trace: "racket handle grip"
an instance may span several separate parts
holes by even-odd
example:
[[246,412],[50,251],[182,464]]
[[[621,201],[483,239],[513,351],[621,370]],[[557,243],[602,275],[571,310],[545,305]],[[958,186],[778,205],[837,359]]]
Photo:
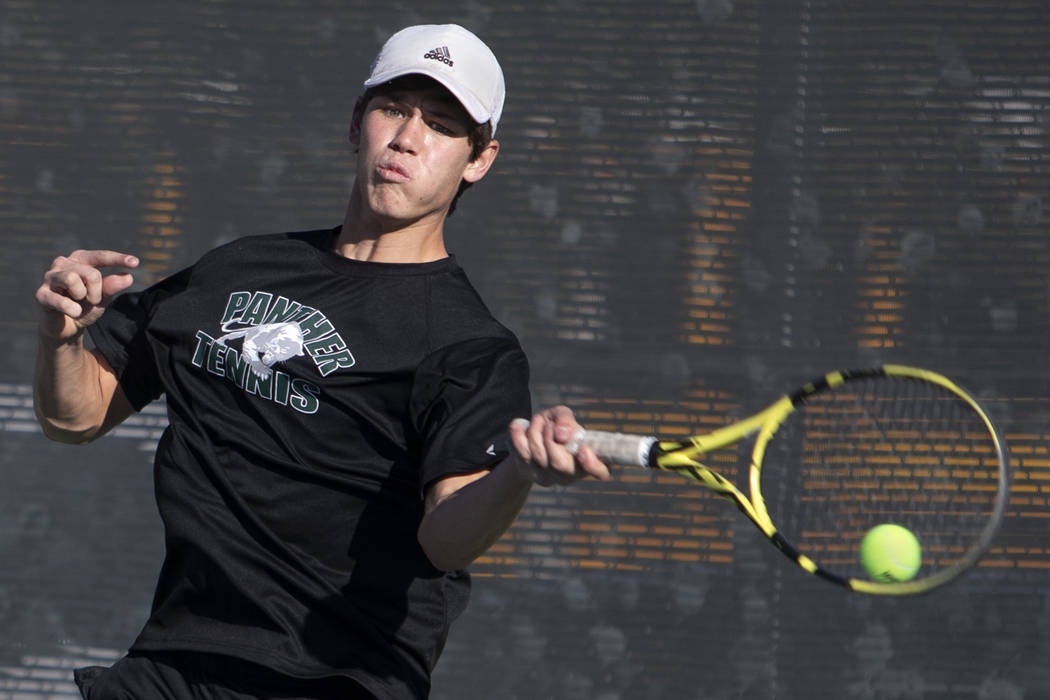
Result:
[[574,437],[574,441],[567,446],[574,454],[580,445],[590,447],[602,460],[630,466],[648,467],[650,452],[657,439],[653,437],[622,433],[593,430],[580,430]]
[[[581,446],[589,447],[604,461],[608,461],[623,465],[645,467],[649,467],[649,455],[653,446],[658,440],[654,437],[623,433],[580,429],[566,446],[569,452],[575,454]],[[526,429],[529,424],[528,420],[519,418],[514,422]]]

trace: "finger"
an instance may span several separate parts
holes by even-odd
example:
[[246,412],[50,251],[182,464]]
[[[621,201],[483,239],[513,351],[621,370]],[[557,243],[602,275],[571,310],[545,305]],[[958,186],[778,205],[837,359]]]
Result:
[[132,285],[134,281],[134,277],[129,273],[109,275],[102,279],[102,300],[104,302]]
[[102,274],[97,268],[82,264],[76,264],[56,276],[56,282],[60,285],[66,287],[68,295],[73,299],[93,305],[98,305],[102,301],[103,278]]
[[545,448],[547,452],[549,466],[558,473],[568,476],[578,476],[576,458],[558,438],[558,434],[565,431],[568,426],[548,423],[544,430],[546,444]]
[[63,294],[67,297],[76,301],[80,301],[86,299],[88,295],[88,282],[85,277],[97,272],[94,268],[78,266],[53,270],[47,272],[44,277],[44,285],[52,291],[59,294]]
[[546,419],[539,415],[533,417],[526,434],[531,462],[535,465],[542,467],[546,467],[548,463],[548,458],[545,440],[544,433],[548,425]]
[[521,459],[527,461],[531,460],[531,454],[528,440],[526,433],[530,423],[527,419],[518,418],[512,421],[508,430],[512,444]]
[[549,418],[553,423],[553,433],[555,441],[561,444],[566,444],[572,441],[576,433],[580,428],[571,409],[563,405],[553,407],[548,413]]
[[84,313],[84,309],[82,305],[65,294],[60,293],[53,291],[48,285],[43,285],[38,291],[36,295],[37,302],[43,309],[60,313],[68,316],[72,318],[78,318]]
[[[55,259],[50,270],[45,275],[45,281],[55,292],[65,292],[66,296],[77,301],[84,301],[96,305],[129,287],[134,282],[131,273],[114,274],[104,277],[97,267],[79,261],[73,256],[86,257],[94,257],[85,254],[105,251],[78,251],[69,257],[60,257]],[[136,257],[119,254],[125,259],[130,258],[134,265],[139,264]],[[108,259],[105,255],[97,259]]]
[[121,252],[109,250],[78,250],[70,254],[69,259],[75,262],[97,268],[106,267],[136,268],[139,264],[139,259],[133,255]]
[[591,448],[587,447],[581,447],[576,457],[582,471],[589,476],[602,481],[612,480],[612,476],[607,465],[603,462]]
[[531,422],[527,419],[520,418],[512,421],[509,427],[510,438],[517,457],[516,464],[518,471],[529,480],[541,486],[549,486],[556,482],[550,470],[537,466],[533,458],[531,443],[527,432],[530,428]]
[[102,302],[103,277],[101,273],[97,268],[85,266],[80,266],[76,269],[82,271],[82,278],[86,288],[86,294],[83,300],[92,305],[98,305]]
[[107,267],[134,268],[139,265],[138,257],[114,251],[101,250],[97,251],[75,251],[69,259],[79,264],[74,269],[80,271],[84,279],[87,289],[86,301],[96,305],[132,285],[133,279],[130,274],[124,273],[103,277],[100,268]]

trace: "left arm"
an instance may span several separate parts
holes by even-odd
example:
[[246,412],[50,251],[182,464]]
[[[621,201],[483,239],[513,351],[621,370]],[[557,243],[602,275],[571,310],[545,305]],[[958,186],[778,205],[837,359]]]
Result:
[[608,469],[589,448],[581,448],[575,456],[564,447],[580,427],[567,407],[559,406],[536,414],[527,429],[513,424],[509,429],[514,448],[512,454],[492,470],[446,477],[435,482],[426,491],[425,512],[418,531],[419,542],[431,562],[440,570],[448,571],[465,568],[499,539],[512,524],[526,501],[533,482],[543,485],[569,484],[587,476],[607,481],[610,477]]

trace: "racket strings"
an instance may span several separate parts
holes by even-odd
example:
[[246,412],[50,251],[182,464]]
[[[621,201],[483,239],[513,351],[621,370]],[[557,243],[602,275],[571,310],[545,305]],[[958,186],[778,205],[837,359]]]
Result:
[[997,443],[979,412],[963,399],[939,385],[912,379],[888,377],[856,380],[807,398],[774,435],[762,467],[762,492],[783,535],[801,551],[824,567],[847,576],[864,577],[856,558],[860,540],[872,526],[886,522],[902,525],[916,534],[923,549],[923,577],[955,563],[974,546],[996,504],[999,471]]

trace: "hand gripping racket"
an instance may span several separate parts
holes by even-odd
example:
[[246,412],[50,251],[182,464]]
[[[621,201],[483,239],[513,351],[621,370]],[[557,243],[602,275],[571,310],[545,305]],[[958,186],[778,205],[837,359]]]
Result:
[[[860,593],[902,595],[923,593],[948,582],[975,565],[991,543],[1004,513],[1009,490],[1007,445],[979,401],[949,379],[931,371],[898,365],[877,368],[829,373],[805,385],[752,416],[712,432],[678,441],[599,431],[581,431],[570,450],[586,444],[607,461],[675,472],[699,483],[734,503],[785,555],[805,571]],[[911,581],[871,581],[858,561],[859,542],[870,528],[885,522],[904,526],[918,537],[923,555],[919,571]],[[700,463],[700,457],[757,433],[749,469],[750,498],[725,477]]]

